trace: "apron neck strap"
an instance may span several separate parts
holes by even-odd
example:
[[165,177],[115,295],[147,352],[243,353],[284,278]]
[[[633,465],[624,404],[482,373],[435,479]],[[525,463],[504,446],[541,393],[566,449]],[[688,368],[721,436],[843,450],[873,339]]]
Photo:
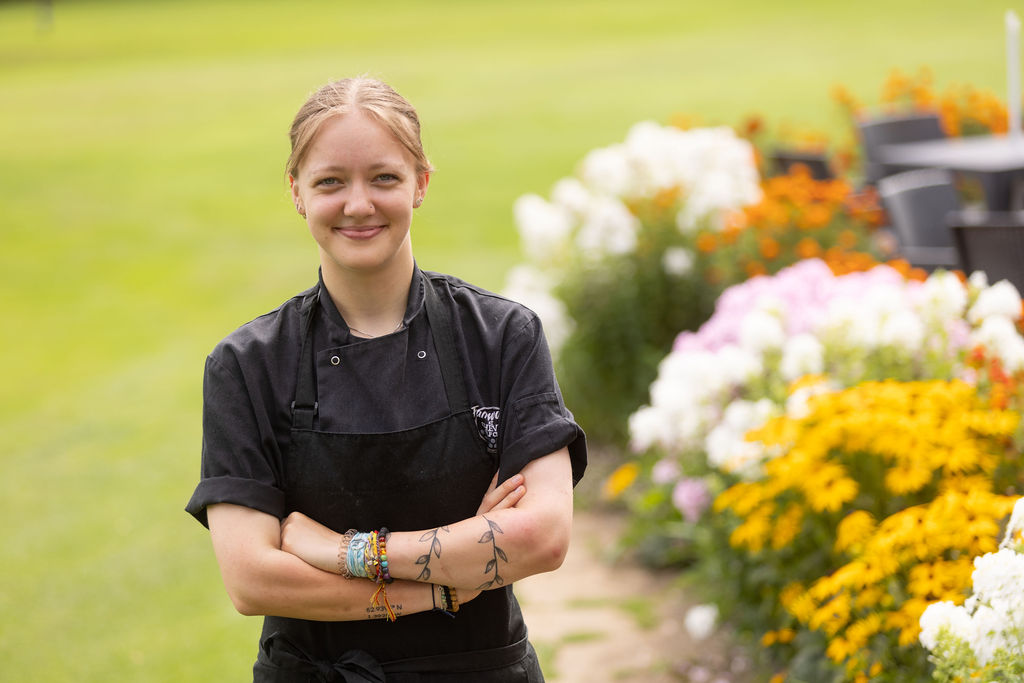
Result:
[[432,280],[423,275],[425,306],[435,347],[437,353],[450,409],[453,414],[469,410],[469,404],[462,368],[454,338],[454,329],[448,307],[440,300]]
[[316,400],[315,373],[313,366],[312,349],[312,332],[315,309],[318,301],[320,288],[319,284],[304,297],[300,310],[300,316],[302,331],[302,346],[298,369],[298,380],[295,398],[291,405],[292,411],[292,428],[311,430],[318,413],[318,404]]

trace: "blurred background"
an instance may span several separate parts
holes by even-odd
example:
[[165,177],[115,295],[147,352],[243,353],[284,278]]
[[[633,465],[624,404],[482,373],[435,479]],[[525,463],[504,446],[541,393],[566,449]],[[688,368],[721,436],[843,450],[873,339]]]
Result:
[[849,128],[830,92],[837,84],[870,101],[892,68],[929,68],[937,84],[964,82],[1005,95],[1003,1],[867,0],[856,3],[736,0],[692,4],[673,0],[472,2],[467,0],[375,3],[237,0],[122,1],[0,2],[0,409],[0,659],[4,681],[243,679],[253,659],[259,620],[238,617],[224,594],[206,532],[183,511],[199,473],[201,378],[205,354],[227,333],[316,281],[317,250],[289,201],[283,170],[290,119],[309,93],[330,79],[366,73],[386,80],[419,108],[427,153],[438,170],[413,229],[418,263],[497,291],[521,255],[512,206],[522,193],[545,193],[591,149],[619,141],[633,123],[644,120],[736,125],[748,116],[841,138]]

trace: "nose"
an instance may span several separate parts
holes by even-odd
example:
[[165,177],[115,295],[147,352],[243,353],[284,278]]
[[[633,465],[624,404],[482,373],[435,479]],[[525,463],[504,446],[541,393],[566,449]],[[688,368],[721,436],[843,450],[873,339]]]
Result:
[[346,198],[344,208],[344,212],[345,216],[358,217],[372,215],[375,210],[369,190],[364,183],[353,183],[350,188],[349,194]]

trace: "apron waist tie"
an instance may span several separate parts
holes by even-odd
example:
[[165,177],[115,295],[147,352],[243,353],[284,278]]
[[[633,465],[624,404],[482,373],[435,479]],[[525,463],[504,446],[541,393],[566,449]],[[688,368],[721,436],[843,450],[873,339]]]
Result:
[[528,639],[525,635],[520,641],[503,647],[448,654],[444,654],[390,661],[383,664],[383,670],[387,673],[461,673],[499,669],[510,666],[524,659],[530,652]]
[[385,683],[385,674],[418,673],[464,673],[499,669],[513,665],[528,656],[530,651],[528,638],[524,636],[520,641],[503,647],[456,653],[410,658],[380,663],[370,654],[361,650],[348,650],[333,663],[314,659],[279,633],[274,633],[267,638],[261,648],[273,663],[276,681],[308,681],[311,674],[321,683]]

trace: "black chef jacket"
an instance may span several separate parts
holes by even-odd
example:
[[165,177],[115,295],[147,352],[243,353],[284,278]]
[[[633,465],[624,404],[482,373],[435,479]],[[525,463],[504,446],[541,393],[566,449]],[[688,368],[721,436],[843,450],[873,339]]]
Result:
[[[585,436],[563,403],[539,318],[528,308],[451,276],[414,269],[402,330],[370,340],[353,336],[322,283],[313,333],[319,423],[313,427],[321,431],[349,433],[380,433],[410,429],[446,417],[450,411],[424,308],[424,280],[444,281],[442,303],[449,308],[468,393],[482,441],[498,456],[500,481],[514,475],[532,460],[569,446],[574,484],[582,477],[586,464]],[[300,309],[303,294],[298,294],[273,311],[245,324],[222,341],[208,357],[205,366],[201,479],[185,509],[206,526],[206,506],[222,502],[246,506],[282,518],[286,515],[282,455],[287,452],[301,346]]]

